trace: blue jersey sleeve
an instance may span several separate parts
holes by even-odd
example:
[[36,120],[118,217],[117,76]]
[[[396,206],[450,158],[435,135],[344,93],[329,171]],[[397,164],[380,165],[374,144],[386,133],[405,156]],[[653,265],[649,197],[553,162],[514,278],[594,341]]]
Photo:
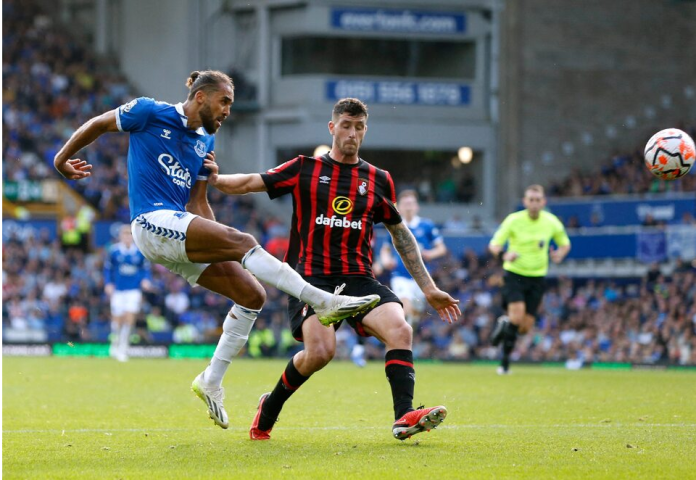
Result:
[[140,97],[120,106],[116,111],[116,119],[118,129],[123,132],[134,132],[143,130],[147,123],[155,102],[152,98]]
[[103,273],[104,285],[108,284],[113,283],[113,262],[112,258],[114,253],[110,250],[109,250],[104,263],[104,269]]
[[[204,166],[201,166],[196,178],[197,181],[207,181],[209,173],[210,173],[208,169]],[[214,151],[215,141],[215,137],[211,136],[207,150],[209,152]]]
[[430,226],[430,233],[429,231],[431,247],[432,246],[444,242],[444,238],[442,236],[438,227],[433,223],[431,223]]

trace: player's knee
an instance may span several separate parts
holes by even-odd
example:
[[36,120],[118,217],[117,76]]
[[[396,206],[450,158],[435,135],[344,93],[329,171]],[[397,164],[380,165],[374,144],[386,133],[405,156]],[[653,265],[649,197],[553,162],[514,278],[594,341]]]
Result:
[[389,328],[387,338],[385,339],[391,348],[410,348],[413,337],[413,329],[404,319],[396,324],[391,328]]
[[232,228],[227,228],[226,233],[227,237],[226,238],[229,245],[239,253],[240,259],[247,252],[257,245],[259,244],[252,235],[242,232]]
[[265,303],[266,299],[266,292],[264,288],[259,284],[256,281],[255,284],[247,296],[244,301],[244,306],[251,309],[258,310],[262,308]]
[[311,364],[314,370],[315,371],[320,369],[327,365],[333,358],[335,353],[335,347],[325,346],[323,345],[306,351],[306,361]]
[[257,241],[251,234],[238,232],[241,236],[240,244],[244,253],[248,252],[250,250],[254,247],[258,245]]

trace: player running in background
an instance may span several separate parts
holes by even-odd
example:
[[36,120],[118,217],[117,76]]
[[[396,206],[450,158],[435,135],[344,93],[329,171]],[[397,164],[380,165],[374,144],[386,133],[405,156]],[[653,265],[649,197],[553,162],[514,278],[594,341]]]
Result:
[[136,319],[136,315],[140,313],[142,301],[142,290],[149,290],[151,286],[150,279],[150,263],[134,245],[130,225],[123,225],[119,232],[119,242],[111,245],[104,263],[104,276],[105,292],[110,298],[110,305],[112,317],[111,326],[111,340],[110,355],[120,361],[127,361],[130,333]]
[[204,160],[215,165],[214,135],[229,115],[234,96],[232,80],[225,74],[217,71],[193,71],[186,83],[189,93],[186,101],[175,105],[141,97],[92,119],[81,126],[55,156],[54,166],[66,179],[77,180],[90,176],[92,166],[85,161],[70,158],[107,132],[130,132],[130,138],[127,164],[132,231],[135,243],[146,258],[182,276],[192,285],[198,284],[235,302],[223,324],[223,332],[210,364],[193,382],[192,389],[206,403],[210,417],[222,428],[228,428],[228,416],[223,406],[224,392],[222,379],[232,359],[242,348],[265,301],[265,292],[255,277],[313,306],[324,321],[336,321],[369,309],[379,301],[379,296],[351,297],[326,292],[307,283],[291,268],[263,250],[252,236],[216,222],[207,198],[207,168],[203,167]]
[[[505,273],[503,291],[503,307],[508,313],[497,319],[491,337],[492,345],[497,346],[502,342],[502,359],[498,374],[509,374],[510,355],[514,348],[518,333],[525,334],[533,327],[536,313],[545,291],[545,277],[548,270],[549,256],[556,265],[565,258],[571,248],[570,241],[560,220],[554,215],[544,210],[546,203],[543,186],[531,185],[525,191],[523,202],[525,209],[511,214],[506,217],[490,241],[489,248],[493,255],[498,255],[503,251],[504,245],[508,243],[507,249],[502,256]],[[557,249],[550,248],[551,239],[555,242]]]
[[[415,376],[412,351],[412,327],[405,321],[403,309],[396,295],[375,279],[372,270],[373,254],[371,244],[374,224],[384,222],[407,268],[443,320],[452,323],[461,314],[456,300],[437,288],[424,266],[417,243],[396,209],[394,187],[390,174],[359,158],[358,152],[367,128],[367,107],[360,100],[348,98],[336,102],[328,128],[334,139],[330,153],[318,158],[300,156],[262,174],[216,175],[216,165],[206,160],[211,170],[210,183],[225,193],[238,194],[267,191],[271,198],[292,193],[293,203],[289,248],[285,258],[308,282],[328,292],[343,284],[347,292],[356,295],[378,293],[381,299],[375,309],[346,320],[359,335],[376,337],[386,345],[385,371],[391,386],[395,419],[392,429],[394,437],[401,440],[440,424],[448,412],[443,406],[413,410]],[[290,298],[288,307],[293,337],[304,342],[304,349],[291,359],[272,392],[262,395],[249,433],[252,440],[267,440],[285,402],[313,374],[328,364],[335,354],[338,323],[323,321],[307,302]]]
[[[418,323],[425,306],[425,298],[417,283],[409,273],[400,256],[395,254],[393,244],[390,237],[383,243],[380,253],[380,262],[384,269],[391,272],[391,289],[399,298],[403,305],[406,321],[413,326]],[[399,194],[397,204],[399,212],[406,225],[414,236],[418,245],[424,262],[427,268],[429,262],[445,255],[448,251],[439,230],[431,220],[418,216],[419,208],[417,193],[413,190],[405,190]]]

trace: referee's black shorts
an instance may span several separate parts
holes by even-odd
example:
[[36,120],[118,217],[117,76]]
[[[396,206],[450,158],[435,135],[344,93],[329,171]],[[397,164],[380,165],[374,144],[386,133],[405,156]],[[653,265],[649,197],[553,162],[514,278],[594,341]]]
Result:
[[[324,276],[304,277],[305,281],[322,290],[333,293],[336,287],[344,283],[347,284],[340,295],[363,296],[377,293],[381,299],[374,309],[383,304],[394,302],[402,304],[398,297],[393,293],[391,289],[377,281],[374,277],[351,275],[345,276],[337,275],[335,276]],[[302,325],[305,320],[315,314],[313,308],[295,297],[289,296],[288,313],[290,319],[292,336],[298,341],[302,341]],[[360,336],[371,336],[365,332],[361,321],[371,310],[345,320]],[[338,329],[343,321],[334,324],[334,329]]]
[[504,283],[502,291],[503,303],[503,307],[506,311],[509,303],[524,301],[527,314],[535,316],[544,294],[546,285],[546,281],[545,277],[531,277],[523,276],[506,270],[504,278]]

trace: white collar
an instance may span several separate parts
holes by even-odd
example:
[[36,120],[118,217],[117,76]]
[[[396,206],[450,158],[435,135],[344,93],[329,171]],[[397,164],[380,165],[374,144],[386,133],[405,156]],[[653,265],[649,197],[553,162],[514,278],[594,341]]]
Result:
[[131,244],[130,248],[126,248],[125,244],[124,244],[120,242],[118,244],[118,248],[120,253],[125,255],[134,253],[138,250],[137,247],[134,242]]
[[[180,116],[184,127],[188,129],[188,118],[185,114],[183,107],[183,104],[184,103],[180,102],[174,105],[174,106],[177,112]],[[203,127],[199,127],[195,132],[200,135],[204,135],[205,131]]]
[[411,219],[412,220],[407,222],[407,226],[410,228],[414,228],[418,226],[421,220],[422,219],[418,216],[415,216]]

